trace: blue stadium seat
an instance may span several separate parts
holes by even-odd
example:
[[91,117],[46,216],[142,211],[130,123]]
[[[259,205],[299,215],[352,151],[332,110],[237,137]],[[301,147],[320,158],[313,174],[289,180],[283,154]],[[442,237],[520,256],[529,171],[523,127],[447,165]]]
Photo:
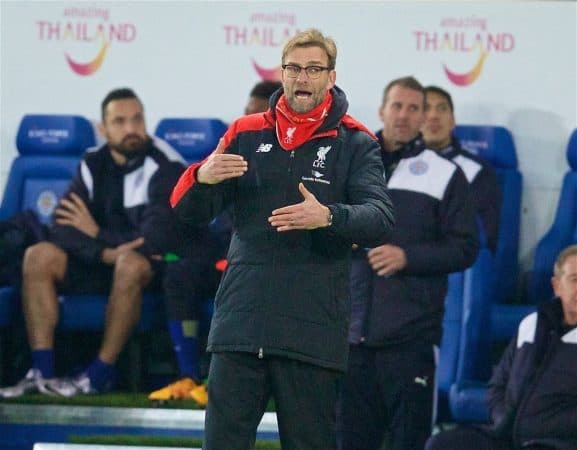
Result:
[[567,246],[577,242],[577,129],[575,129],[570,136],[566,152],[569,169],[564,176],[554,219],[550,228],[537,244],[528,293],[530,303],[537,304],[550,298],[553,294],[550,279],[553,273],[552,269],[556,258],[560,251]]
[[491,334],[496,342],[509,339],[515,332],[519,322],[532,308],[531,306],[509,304],[515,297],[519,280],[519,265],[518,258],[521,210],[522,184],[522,175],[518,169],[518,164],[515,146],[512,135],[506,128],[497,126],[460,125],[455,128],[455,133],[461,142],[464,148],[490,162],[494,168],[501,186],[502,194],[502,204],[497,245],[494,261],[494,271],[486,275],[493,280],[487,282],[493,282],[491,320]]
[[501,304],[513,298],[517,289],[519,266],[518,257],[520,226],[522,187],[522,176],[518,168],[518,164],[515,145],[511,134],[506,128],[497,126],[460,125],[455,128],[455,134],[461,142],[464,148],[488,161],[495,170],[502,189],[502,203],[497,246],[495,254],[495,270],[496,274],[495,283],[494,303]]
[[457,423],[487,423],[490,417],[488,406],[487,391],[488,393],[486,382],[476,381],[465,381],[453,384],[450,391],[450,403],[452,415]]
[[52,115],[26,115],[21,121],[16,139],[18,155],[12,162],[0,207],[0,219],[6,219],[28,208],[36,213],[42,222],[47,223],[51,220],[52,214],[57,203],[74,174],[81,154],[87,146],[94,145],[95,137],[91,123],[85,118],[78,116]]
[[439,354],[436,374],[437,394],[437,402],[436,421],[443,422],[450,420],[450,416],[448,400],[449,391],[451,386],[455,381],[459,355],[463,302],[464,272],[457,272],[449,275],[448,284],[448,290],[445,299],[445,311],[443,319],[443,333],[441,343],[439,349]]
[[[92,125],[88,120],[80,116],[60,115],[25,115],[21,121],[16,140],[18,154],[11,164],[0,208],[0,220],[6,219],[24,210],[29,209],[35,212],[43,223],[49,223],[58,200],[65,190],[76,169],[80,155],[86,148],[95,144],[95,137]],[[19,293],[14,286],[0,286],[0,327],[4,328],[10,325],[18,308]]]
[[494,285],[486,282],[494,268],[494,256],[491,251],[486,248],[482,248],[473,266],[466,271],[464,277],[462,315],[457,368],[454,381],[449,390],[449,403],[452,419],[457,422],[481,422],[486,420],[488,413],[486,402],[486,382],[490,376],[492,339],[489,332],[491,317],[491,298],[493,294]]
[[[464,272],[453,274],[449,277],[449,288],[445,303],[445,314],[443,324],[443,338],[441,342],[437,375],[439,406],[437,411],[438,421],[459,420],[454,414],[461,414],[461,410],[455,410],[451,396],[455,385],[469,384],[471,380],[487,380],[490,370],[490,350],[493,339],[500,340],[503,333],[512,333],[523,314],[518,307],[505,303],[514,296],[517,287],[518,273],[518,252],[521,205],[522,176],[518,170],[515,148],[511,134],[504,127],[461,125],[454,129],[464,148],[488,161],[495,169],[502,191],[503,198],[497,247],[494,255],[483,245],[473,266]],[[503,322],[501,308],[507,313],[508,322]]]
[[21,122],[17,137],[18,156],[13,161],[10,169],[0,209],[0,219],[4,219],[26,209],[30,209],[36,212],[41,220],[46,223],[50,221],[55,206],[75,172],[80,156],[86,148],[95,144],[94,131],[90,122],[85,118],[78,116],[50,115],[25,115]]
[[[577,242],[577,129],[571,134],[567,148],[567,159],[570,168],[564,177],[556,213],[552,226],[537,245],[528,293],[528,304],[510,305],[493,305],[492,318],[492,340],[496,336],[504,339],[510,339],[516,331],[519,320],[534,311],[540,302],[548,300],[553,294],[550,279],[553,273],[553,264],[559,252],[566,246]],[[457,380],[451,387],[449,397],[451,412],[457,422],[485,422],[489,420],[486,383],[488,375],[478,368],[470,369],[465,373],[457,375]],[[468,337],[475,335],[482,337],[484,333],[484,321],[473,320],[462,332],[461,343],[462,347],[461,356],[466,359],[466,355],[476,351],[468,341]],[[483,316],[483,304],[478,302],[466,293],[464,309],[472,308],[471,315]],[[495,314],[500,314],[501,323],[508,323],[507,327],[496,325]],[[482,348],[491,348],[486,342],[478,345]],[[474,274],[478,278],[482,278],[483,274]],[[494,306],[501,306],[496,311]]]
[[190,163],[201,161],[214,150],[218,142],[228,127],[222,120],[214,118],[164,118],[158,124],[155,133],[156,136],[166,141],[173,147]]

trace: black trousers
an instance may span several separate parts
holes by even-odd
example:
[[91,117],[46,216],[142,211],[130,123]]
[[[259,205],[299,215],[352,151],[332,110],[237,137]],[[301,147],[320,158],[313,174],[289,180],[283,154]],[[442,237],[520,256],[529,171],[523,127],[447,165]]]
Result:
[[339,450],[380,450],[386,435],[389,437],[388,450],[422,450],[432,430],[435,384],[435,355],[433,346],[395,350],[352,345],[350,349],[348,370],[344,379],[338,408],[337,421]]
[[335,411],[338,388],[342,373],[283,357],[266,357],[260,360],[255,353],[212,353],[208,382],[209,401],[206,412],[203,450],[253,450],[256,432],[270,398],[274,398],[278,422],[280,439],[283,450],[336,450],[336,422]]

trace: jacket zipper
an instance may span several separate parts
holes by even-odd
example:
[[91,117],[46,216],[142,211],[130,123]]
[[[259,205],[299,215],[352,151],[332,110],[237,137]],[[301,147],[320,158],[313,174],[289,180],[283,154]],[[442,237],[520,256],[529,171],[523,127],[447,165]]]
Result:
[[[285,190],[285,198],[284,196],[285,202],[283,203],[288,203],[288,189],[290,189],[291,176],[293,169],[293,163],[295,155],[295,151],[291,150],[289,157],[289,162],[287,174],[288,174],[288,181]],[[259,347],[257,355],[258,359],[264,359],[264,351],[263,347]],[[276,270],[276,250],[273,255],[273,261],[272,265]]]

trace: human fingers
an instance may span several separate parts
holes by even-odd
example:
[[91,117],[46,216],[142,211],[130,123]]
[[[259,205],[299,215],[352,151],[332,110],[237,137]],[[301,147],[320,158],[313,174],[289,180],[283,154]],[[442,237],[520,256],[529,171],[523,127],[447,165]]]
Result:
[[306,188],[302,182],[300,184],[299,182],[298,188],[301,194],[305,200],[309,199],[313,199],[316,200],[316,197]]
[[54,210],[54,214],[56,217],[63,218],[71,219],[75,217],[75,214],[71,211],[67,209],[58,207]]
[[218,142],[216,149],[214,151],[215,154],[220,154],[224,153],[225,147],[225,145],[224,138],[221,137]]
[[220,180],[243,176],[247,172],[248,168],[246,161],[222,161],[217,164],[215,164],[210,168],[210,172],[213,178]]
[[136,239],[125,243],[124,242],[123,247],[126,249],[135,249],[143,245],[145,240],[144,239],[143,237],[140,237]]
[[76,205],[70,199],[66,198],[62,198],[59,203],[59,205],[58,209],[70,211],[72,211],[76,209]]
[[79,210],[86,212],[87,208],[85,203],[81,197],[75,193],[72,192],[70,195],[72,200]]

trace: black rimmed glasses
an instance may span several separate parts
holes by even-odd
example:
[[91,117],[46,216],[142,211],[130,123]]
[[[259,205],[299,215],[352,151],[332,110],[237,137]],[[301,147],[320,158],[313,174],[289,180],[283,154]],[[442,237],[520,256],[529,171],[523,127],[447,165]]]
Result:
[[328,70],[332,70],[328,67],[318,66],[314,65],[305,67],[293,64],[286,64],[281,66],[284,71],[289,78],[297,78],[303,69],[307,75],[311,79],[318,79],[321,75],[323,71]]

